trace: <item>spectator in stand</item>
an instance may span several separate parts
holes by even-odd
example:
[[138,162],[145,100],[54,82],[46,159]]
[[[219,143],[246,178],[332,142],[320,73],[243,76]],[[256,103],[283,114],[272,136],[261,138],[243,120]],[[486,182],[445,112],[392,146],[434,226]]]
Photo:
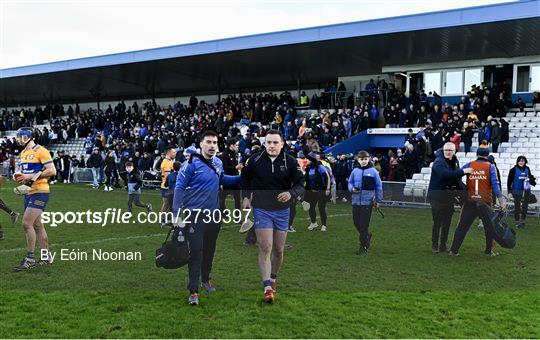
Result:
[[482,144],[482,141],[489,141],[491,138],[491,130],[488,125],[484,122],[482,120],[481,125],[481,126],[478,133],[478,137],[479,145]]
[[369,112],[370,123],[369,126],[371,128],[377,128],[378,126],[379,111],[378,110],[375,104],[372,104],[372,106]]
[[454,144],[456,152],[458,152],[460,151],[461,135],[460,133],[454,133],[450,139],[450,142]]
[[501,143],[501,133],[499,125],[497,121],[498,120],[492,119],[490,123],[491,123],[491,133],[490,140],[492,147],[492,152],[497,153],[498,151],[499,144]]
[[500,122],[501,126],[500,131],[501,129],[501,142],[504,143],[505,143],[509,141],[509,123],[503,118],[501,118],[499,122]]
[[532,102],[533,106],[537,104],[540,104],[540,92],[536,91],[533,93],[533,97]]
[[309,105],[309,98],[306,94],[305,91],[302,91],[300,97],[300,106],[303,107],[308,107]]

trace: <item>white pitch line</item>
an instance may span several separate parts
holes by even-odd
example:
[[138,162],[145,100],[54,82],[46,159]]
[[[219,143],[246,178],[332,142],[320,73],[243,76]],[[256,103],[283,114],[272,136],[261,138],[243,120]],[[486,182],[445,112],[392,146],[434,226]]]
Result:
[[[92,244],[96,244],[105,243],[113,241],[122,241],[127,240],[148,238],[161,236],[161,237],[166,235],[166,233],[160,233],[158,234],[142,235],[122,237],[116,237],[104,239],[84,241],[80,241],[72,242],[61,244],[51,244],[50,247],[66,247],[79,245]],[[8,253],[22,251],[27,248],[16,248],[4,249],[0,250],[0,253]],[[241,225],[237,224],[232,225],[228,225],[220,228],[223,229],[237,228]],[[350,214],[337,214],[333,215],[328,215],[328,217],[337,217],[350,216]],[[308,220],[309,217],[305,218],[300,218],[296,220]]]

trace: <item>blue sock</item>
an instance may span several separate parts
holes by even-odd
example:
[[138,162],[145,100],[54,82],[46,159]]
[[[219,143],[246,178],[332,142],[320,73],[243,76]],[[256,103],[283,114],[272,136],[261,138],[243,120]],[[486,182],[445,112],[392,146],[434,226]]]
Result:
[[265,287],[270,287],[271,285],[271,281],[269,280],[264,280],[263,283],[263,289],[267,288]]

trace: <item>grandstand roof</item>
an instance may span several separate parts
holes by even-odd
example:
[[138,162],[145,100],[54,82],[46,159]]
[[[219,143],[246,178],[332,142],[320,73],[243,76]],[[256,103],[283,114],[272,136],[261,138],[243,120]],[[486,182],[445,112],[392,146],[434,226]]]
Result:
[[232,38],[101,56],[48,63],[0,70],[0,102],[2,106],[35,104],[49,102],[76,102],[93,101],[98,91],[103,100],[177,96],[231,91],[294,88],[299,78],[303,88],[321,85],[328,80],[341,76],[380,73],[383,66],[440,62],[462,60],[540,55],[540,1],[534,0],[372,20]]

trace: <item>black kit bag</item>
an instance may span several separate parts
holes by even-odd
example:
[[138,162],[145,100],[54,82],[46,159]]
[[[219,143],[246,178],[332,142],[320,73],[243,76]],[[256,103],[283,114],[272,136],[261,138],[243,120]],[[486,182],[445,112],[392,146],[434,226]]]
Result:
[[156,249],[155,262],[156,266],[166,269],[176,269],[186,265],[189,261],[190,256],[189,253],[189,247],[186,234],[184,228],[175,227],[170,229],[165,240],[160,248]]
[[487,220],[489,224],[487,225],[484,224],[484,228],[488,227],[492,228],[495,240],[500,246],[504,248],[511,249],[516,246],[516,232],[511,228],[507,224],[503,219],[506,215],[506,213],[502,211],[495,211],[491,209],[488,205],[482,202],[478,202],[478,207],[482,215],[486,217],[485,220]]

